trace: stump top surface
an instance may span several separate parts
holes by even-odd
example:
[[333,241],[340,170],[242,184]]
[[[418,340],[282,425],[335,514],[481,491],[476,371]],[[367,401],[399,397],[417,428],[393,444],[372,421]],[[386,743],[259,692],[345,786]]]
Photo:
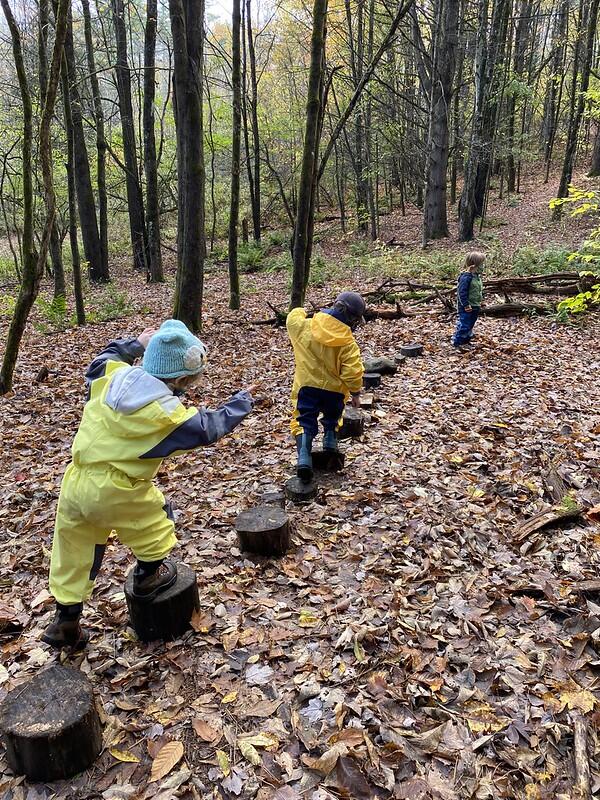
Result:
[[345,409],[343,417],[345,419],[350,419],[355,420],[364,419],[364,415],[362,411],[350,406]]
[[285,486],[286,492],[290,498],[296,501],[309,500],[316,496],[317,492],[317,484],[313,482],[305,483],[296,476],[294,476],[287,481]]
[[36,738],[57,735],[78,722],[87,714],[93,701],[93,691],[88,679],[77,669],[55,664],[40,672],[31,680],[18,686],[7,695],[0,707],[0,730],[22,737]]
[[241,512],[236,519],[235,525],[236,531],[247,532],[256,532],[261,531],[276,530],[285,525],[288,521],[288,517],[284,510],[275,506],[269,505],[262,505],[257,507]]
[[[154,599],[147,604],[150,605],[168,601],[174,597],[180,595],[183,590],[196,582],[196,575],[195,571],[185,564],[177,562],[177,579],[173,585],[164,591],[158,593]],[[134,569],[131,569],[126,578],[125,587],[125,594],[131,598],[133,591],[133,577]]]

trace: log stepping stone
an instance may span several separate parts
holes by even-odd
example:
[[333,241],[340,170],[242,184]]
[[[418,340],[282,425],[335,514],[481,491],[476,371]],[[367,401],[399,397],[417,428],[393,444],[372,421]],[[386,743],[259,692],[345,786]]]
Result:
[[395,361],[386,357],[375,357],[377,358],[365,359],[364,364],[365,373],[377,373],[380,375],[394,375],[397,371],[398,367]]
[[297,504],[308,502],[315,498],[317,494],[318,488],[317,484],[315,482],[305,483],[296,476],[294,476],[287,481],[285,485],[285,493],[288,499]]
[[413,343],[401,347],[400,354],[406,357],[413,357],[422,356],[424,348],[422,344]]
[[68,778],[85,770],[94,762],[102,747],[102,728],[91,683],[78,669],[54,664],[10,692],[0,706],[0,729],[9,765],[15,774],[24,775],[31,781],[45,782]]
[[363,378],[363,386],[368,389],[377,388],[381,383],[381,373],[371,372],[373,373],[364,373]]
[[357,438],[363,435],[365,424],[365,416],[361,410],[350,407],[345,409],[342,425],[338,432],[338,438],[340,439]]
[[264,492],[261,496],[261,504],[263,505],[274,506],[284,508],[286,497],[284,492],[278,489],[273,489]]
[[312,455],[313,468],[315,471],[328,472],[339,472],[343,470],[345,462],[345,456],[341,451],[313,450]]
[[237,516],[235,526],[241,550],[259,555],[270,556],[282,556],[287,552],[290,542],[290,525],[288,515],[280,508],[270,505],[264,505],[244,511]]
[[177,563],[177,580],[171,587],[160,593],[151,601],[139,599],[133,595],[133,570],[126,576],[125,593],[131,625],[141,641],[172,640],[182,635],[190,626],[190,621],[194,612],[199,609],[199,598],[195,572],[185,564]]

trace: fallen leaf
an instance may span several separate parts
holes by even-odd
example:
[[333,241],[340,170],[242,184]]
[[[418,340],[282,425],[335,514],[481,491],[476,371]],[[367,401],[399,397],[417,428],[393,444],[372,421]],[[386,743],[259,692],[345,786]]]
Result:
[[150,782],[157,781],[166,776],[179,762],[184,754],[184,748],[182,743],[178,741],[170,741],[161,748],[153,761],[150,776]]
[[238,691],[234,690],[223,697],[221,701],[222,704],[229,704],[235,702],[238,696]]
[[244,757],[250,763],[255,766],[258,766],[263,762],[259,754],[253,745],[248,741],[243,740],[239,740],[239,747],[240,751]]
[[129,762],[136,763],[140,762],[140,758],[128,751],[120,750],[116,748],[110,748],[110,754],[119,761],[124,762]]
[[222,732],[216,729],[201,719],[197,718],[192,721],[192,726],[194,731],[201,740],[205,742],[214,742],[220,739],[222,735]]
[[564,710],[565,706],[570,710],[578,709],[585,713],[593,712],[596,702],[596,698],[589,690],[579,689],[581,690],[569,691],[565,691],[560,694],[560,701]]
[[231,770],[230,765],[229,757],[225,751],[221,750],[216,750],[216,755],[219,766],[224,776],[226,777],[229,775]]

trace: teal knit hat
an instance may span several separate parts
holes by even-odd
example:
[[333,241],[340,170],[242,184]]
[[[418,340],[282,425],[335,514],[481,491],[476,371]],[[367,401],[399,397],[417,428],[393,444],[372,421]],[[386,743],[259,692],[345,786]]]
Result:
[[160,379],[170,379],[202,373],[206,362],[207,350],[204,344],[188,330],[186,326],[180,320],[170,319],[164,322],[159,329],[152,337],[144,354],[142,366],[146,372]]

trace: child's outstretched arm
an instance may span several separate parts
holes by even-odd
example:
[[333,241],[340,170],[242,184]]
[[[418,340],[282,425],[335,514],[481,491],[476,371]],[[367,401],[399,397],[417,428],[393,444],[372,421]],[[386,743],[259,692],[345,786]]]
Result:
[[114,361],[121,362],[132,365],[135,360],[143,355],[146,347],[155,329],[146,329],[136,338],[120,339],[110,342],[106,347],[91,363],[88,367],[85,374],[85,380],[88,385],[96,379],[104,376],[109,361]]
[[144,458],[163,458],[178,452],[193,450],[202,446],[210,445],[234,430],[252,410],[254,403],[251,394],[244,390],[237,393],[228,401],[215,410],[211,411],[204,409],[189,409],[190,416],[173,430],[160,442],[149,451],[140,457]]

